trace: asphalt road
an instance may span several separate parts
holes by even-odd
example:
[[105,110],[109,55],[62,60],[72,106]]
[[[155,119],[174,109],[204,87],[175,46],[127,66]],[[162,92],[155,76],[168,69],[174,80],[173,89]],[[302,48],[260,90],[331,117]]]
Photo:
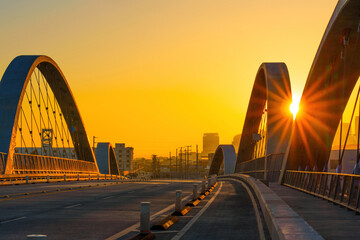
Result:
[[[49,240],[58,239],[104,239],[117,233],[139,222],[140,201],[151,201],[151,215],[174,203],[175,195],[175,190],[183,190],[183,196],[191,194],[193,182],[170,182],[160,181],[114,184],[105,181],[93,182],[77,182],[21,185],[15,186],[0,186],[0,239],[25,239],[28,234],[46,234]],[[8,198],[4,198],[7,194]]]

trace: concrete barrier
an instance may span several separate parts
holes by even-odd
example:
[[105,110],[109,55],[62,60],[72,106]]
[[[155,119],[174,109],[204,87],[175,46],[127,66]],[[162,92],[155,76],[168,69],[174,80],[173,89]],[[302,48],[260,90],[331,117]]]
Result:
[[325,239],[320,235],[302,218],[293,210],[276,194],[262,182],[247,175],[239,174],[232,174],[234,175],[219,176],[219,179],[225,179],[227,178],[239,180],[245,183],[253,190],[260,205],[267,226],[272,239],[277,240],[304,239],[321,240]]

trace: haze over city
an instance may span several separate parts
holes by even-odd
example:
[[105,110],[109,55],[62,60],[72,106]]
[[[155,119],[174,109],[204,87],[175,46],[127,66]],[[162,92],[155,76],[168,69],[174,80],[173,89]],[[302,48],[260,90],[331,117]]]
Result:
[[203,132],[219,132],[221,143],[231,143],[234,136],[241,132],[255,76],[261,62],[286,62],[289,69],[294,97],[300,96],[321,38],[337,1],[333,0],[305,1],[298,2],[281,0],[233,1],[56,1],[2,1],[0,3],[0,26],[2,37],[0,41],[1,50],[0,71],[1,76],[14,56],[26,54],[45,54],[55,59],[64,73],[74,94],[89,136],[97,136],[99,141],[123,142],[135,148],[135,157],[149,157],[153,154],[166,155],[180,146],[201,144]]

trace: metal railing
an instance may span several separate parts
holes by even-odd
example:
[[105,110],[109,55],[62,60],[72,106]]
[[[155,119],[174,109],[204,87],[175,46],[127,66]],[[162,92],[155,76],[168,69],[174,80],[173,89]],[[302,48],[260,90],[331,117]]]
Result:
[[327,200],[345,207],[352,210],[360,213],[359,203],[360,197],[360,176],[351,174],[342,174],[323,172],[295,171],[287,170],[285,174],[283,185],[302,191]]
[[[262,158],[259,158],[240,163],[239,168],[240,166],[240,170],[238,173],[246,174],[258,179],[263,179],[264,175],[265,157],[260,157]],[[280,175],[284,154],[280,153],[281,154],[271,154],[267,156],[267,180],[272,181],[277,181]]]
[[[16,174],[87,174],[91,173],[92,174],[97,173],[97,171],[95,163],[81,160],[61,158],[57,157],[37,155],[27,154],[21,154],[17,153],[14,154],[13,173]],[[5,153],[0,153],[0,172],[4,172],[6,162],[7,154]]]

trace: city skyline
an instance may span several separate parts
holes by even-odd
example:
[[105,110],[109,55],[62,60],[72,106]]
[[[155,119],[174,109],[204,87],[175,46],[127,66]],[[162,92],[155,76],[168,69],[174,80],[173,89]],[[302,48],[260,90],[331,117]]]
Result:
[[170,150],[182,145],[200,145],[202,134],[206,132],[219,132],[222,143],[231,143],[235,135],[241,133],[251,89],[258,67],[262,62],[271,61],[286,62],[289,68],[294,96],[300,96],[318,45],[337,1],[305,1],[300,5],[292,2],[259,0],[254,2],[242,1],[199,1],[195,2],[187,1],[178,2],[158,1],[145,2],[133,1],[75,1],[50,2],[42,1],[1,1],[0,6],[0,28],[4,37],[0,41],[1,50],[0,71],[1,76],[12,59],[19,54],[44,54],[53,57],[64,73],[74,94],[89,137],[98,136],[97,141],[125,142],[135,148],[135,157],[149,157],[154,153],[166,156]]

